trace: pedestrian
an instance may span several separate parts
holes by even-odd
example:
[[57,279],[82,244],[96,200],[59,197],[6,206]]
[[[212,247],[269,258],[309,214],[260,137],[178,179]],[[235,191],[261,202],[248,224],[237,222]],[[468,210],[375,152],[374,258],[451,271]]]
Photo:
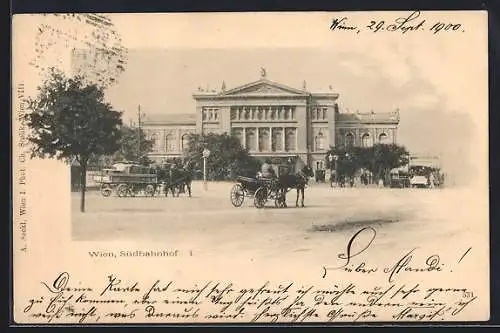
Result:
[[428,179],[429,186],[431,189],[434,188],[435,180],[434,174],[431,172]]

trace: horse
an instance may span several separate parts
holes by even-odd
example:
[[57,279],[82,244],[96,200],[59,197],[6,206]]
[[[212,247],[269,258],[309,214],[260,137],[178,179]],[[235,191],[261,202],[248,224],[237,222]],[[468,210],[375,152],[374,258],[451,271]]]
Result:
[[295,174],[283,174],[278,177],[278,182],[283,200],[283,206],[287,208],[286,201],[286,194],[288,191],[288,189],[296,189],[297,196],[296,197],[296,207],[299,207],[299,193],[301,193],[301,207],[305,207],[304,204],[304,196],[305,188],[308,182],[308,177],[314,177],[314,173],[311,167],[306,165]]
[[166,170],[162,170],[160,180],[163,184],[163,189],[166,197],[168,197],[169,190],[173,197],[179,197],[180,193],[184,193],[185,188],[186,189],[190,198],[191,196],[191,185],[193,177],[190,163],[186,163],[183,167],[175,166],[171,166]]

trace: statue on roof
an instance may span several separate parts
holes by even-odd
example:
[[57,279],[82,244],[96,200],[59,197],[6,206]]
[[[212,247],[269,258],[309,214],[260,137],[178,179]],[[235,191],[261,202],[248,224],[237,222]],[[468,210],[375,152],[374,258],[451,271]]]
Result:
[[226,90],[226,86],[225,81],[222,81],[222,83],[221,90],[224,91]]
[[303,90],[306,90],[307,89],[307,85],[306,80],[303,80],[303,85],[302,86]]
[[263,67],[260,68],[261,78],[266,78],[267,72],[266,74],[266,69]]

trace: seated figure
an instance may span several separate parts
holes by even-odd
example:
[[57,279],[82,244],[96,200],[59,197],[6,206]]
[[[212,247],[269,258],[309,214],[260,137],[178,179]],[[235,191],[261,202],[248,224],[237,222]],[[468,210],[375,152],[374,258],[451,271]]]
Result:
[[272,179],[276,178],[276,174],[270,163],[266,162],[262,165],[260,173],[258,173],[258,177],[268,179]]

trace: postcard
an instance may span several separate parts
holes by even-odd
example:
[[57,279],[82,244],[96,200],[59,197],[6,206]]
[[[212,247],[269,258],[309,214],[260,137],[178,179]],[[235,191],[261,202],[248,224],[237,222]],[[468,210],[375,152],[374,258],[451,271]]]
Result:
[[483,11],[378,11],[372,12],[250,12],[244,13],[26,14],[13,16],[12,132],[13,136],[13,316],[16,324],[245,323],[374,323],[485,321],[490,318],[489,259],[488,87],[487,13]]

